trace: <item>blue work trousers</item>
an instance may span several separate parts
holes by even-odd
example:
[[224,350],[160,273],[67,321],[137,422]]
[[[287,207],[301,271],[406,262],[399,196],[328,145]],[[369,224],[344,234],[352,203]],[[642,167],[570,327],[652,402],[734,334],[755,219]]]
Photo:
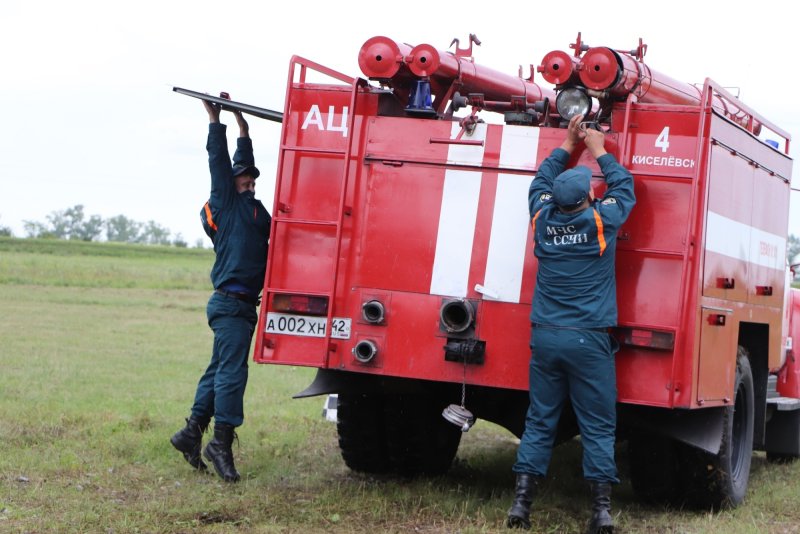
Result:
[[614,452],[616,421],[616,379],[614,355],[618,346],[608,333],[603,331],[535,326],[532,330],[531,339],[530,384],[530,405],[527,413],[525,428],[518,450],[513,472],[545,476],[549,466],[559,419],[566,399],[570,399],[577,418],[583,450],[583,473],[587,480],[606,483],[618,483]]
[[252,337],[257,320],[256,305],[216,293],[213,293],[207,304],[207,313],[208,323],[214,333],[213,351],[210,363],[198,383],[192,413],[196,418],[207,419],[213,416],[216,422],[237,427],[243,423],[243,399],[248,377],[248,359]]

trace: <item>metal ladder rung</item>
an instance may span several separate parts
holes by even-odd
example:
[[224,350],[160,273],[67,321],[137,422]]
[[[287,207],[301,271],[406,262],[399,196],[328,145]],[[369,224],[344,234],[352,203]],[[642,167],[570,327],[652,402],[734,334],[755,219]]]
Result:
[[307,147],[294,145],[292,146],[282,146],[281,149],[286,151],[295,152],[304,152],[320,154],[326,154],[342,156],[347,156],[347,151],[340,149],[331,149],[315,147]]
[[336,221],[321,220],[307,219],[295,219],[284,217],[276,217],[274,218],[277,223],[290,224],[303,224],[308,225],[331,226],[338,226],[338,222]]
[[[335,252],[330,290],[326,292],[301,292],[304,294],[327,297],[329,301],[327,321],[331,321],[333,317],[333,302],[336,296],[336,287],[342,241],[342,231],[344,217],[349,214],[349,209],[345,204],[345,199],[351,172],[350,167],[353,154],[353,140],[355,136],[356,112],[356,105],[359,87],[368,85],[366,80],[359,78],[347,82],[352,84],[350,99],[350,115],[348,121],[348,130],[352,133],[347,140],[347,149],[330,149],[315,147],[303,147],[286,144],[286,129],[282,133],[279,155],[278,168],[282,169],[285,160],[285,156],[288,152],[330,155],[341,159],[342,163],[338,216],[337,221],[306,219],[295,219],[287,217],[273,216],[272,223],[272,229],[277,231],[279,224],[334,227],[336,236]],[[329,352],[333,351],[330,331],[326,330],[325,339],[328,344],[325,349],[322,361],[327,366]],[[268,299],[270,294],[288,294],[293,292],[287,289],[281,289],[266,287],[263,296]],[[276,184],[275,198],[280,200],[282,189],[280,179]],[[290,88],[294,71],[297,64],[293,58],[290,68]],[[266,278],[271,280],[272,262],[268,260]],[[307,66],[302,59],[300,63],[304,71]],[[287,102],[292,100],[287,93]],[[270,259],[274,249],[270,248]],[[273,240],[277,232],[272,232]],[[276,212],[280,209],[276,205]]]

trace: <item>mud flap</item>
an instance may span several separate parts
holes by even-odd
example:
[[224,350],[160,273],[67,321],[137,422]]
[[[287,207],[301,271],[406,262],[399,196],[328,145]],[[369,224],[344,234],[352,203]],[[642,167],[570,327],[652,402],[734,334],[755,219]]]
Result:
[[773,413],[766,426],[766,437],[764,450],[769,454],[775,454],[795,457],[800,456],[800,410],[800,406],[794,409],[782,409],[779,407]]
[[618,405],[619,426],[641,429],[688,444],[712,454],[719,452],[722,439],[723,429],[724,408],[708,408],[697,410],[667,410],[663,409],[630,405]]

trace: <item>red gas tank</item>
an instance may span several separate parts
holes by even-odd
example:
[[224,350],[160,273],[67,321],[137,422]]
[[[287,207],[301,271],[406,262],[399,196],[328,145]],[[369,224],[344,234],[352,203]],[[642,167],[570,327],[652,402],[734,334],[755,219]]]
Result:
[[[787,351],[786,361],[778,376],[777,390],[783,397],[800,398],[800,362],[797,361],[800,355],[793,345]],[[789,333],[792,343],[800,340],[800,290],[796,289],[792,289],[790,299],[790,322]]]

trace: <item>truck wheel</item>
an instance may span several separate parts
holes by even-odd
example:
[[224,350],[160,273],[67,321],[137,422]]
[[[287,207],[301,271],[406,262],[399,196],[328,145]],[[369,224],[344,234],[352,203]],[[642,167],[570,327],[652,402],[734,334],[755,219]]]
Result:
[[431,475],[439,475],[448,471],[456,454],[462,434],[461,430],[444,419],[441,414],[446,404],[424,395],[399,394],[386,397],[385,421],[386,425],[387,447],[393,470],[405,476],[411,476],[420,474]]
[[689,453],[690,447],[686,447],[685,453],[693,456],[690,467],[694,484],[690,488],[690,492],[695,493],[694,498],[690,499],[698,504],[715,508],[734,507],[740,504],[744,499],[748,484],[753,448],[754,414],[754,389],[753,378],[747,351],[743,347],[738,348],[734,404],[726,408],[723,423],[723,437],[719,452],[716,456],[696,449]]
[[339,445],[344,462],[351,470],[368,473],[382,473],[389,470],[389,465],[383,421],[384,417],[384,400],[381,394],[368,394],[339,392],[338,396],[337,415],[337,427]]
[[636,432],[628,438],[628,454],[631,482],[634,492],[648,502],[673,502],[678,498],[679,490],[679,481],[677,477],[679,472],[678,457],[675,442],[668,438],[645,432]]

